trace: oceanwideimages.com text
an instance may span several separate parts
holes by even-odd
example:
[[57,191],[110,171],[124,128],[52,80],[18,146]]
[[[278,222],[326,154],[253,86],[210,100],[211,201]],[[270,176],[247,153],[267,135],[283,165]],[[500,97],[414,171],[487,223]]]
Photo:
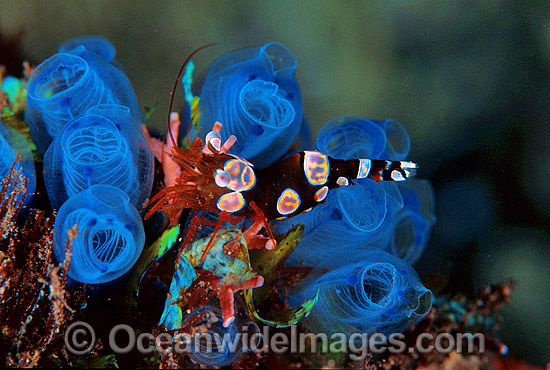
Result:
[[[282,332],[271,333],[272,327],[265,326],[260,330],[256,325],[252,331],[250,326],[243,326],[241,332],[216,333],[212,332],[196,333],[163,333],[156,335],[149,333],[138,333],[128,325],[121,324],[113,327],[110,331],[108,345],[114,353],[122,354],[131,352],[135,349],[142,353],[149,353],[156,351],[163,353],[170,351],[180,354],[191,353],[232,353],[252,351],[262,353],[271,352],[279,354],[289,352],[294,354],[313,353],[348,353],[352,361],[362,361],[369,353],[376,354],[388,351],[392,353],[415,353],[424,354],[436,351],[445,354],[454,351],[468,354],[485,352],[485,337],[480,333],[441,333],[436,335],[429,333],[422,333],[417,337],[413,346],[407,343],[405,335],[401,333],[386,335],[379,333],[368,334],[362,333],[345,334],[341,333],[299,333],[296,326],[290,327],[290,333]],[[71,324],[65,334],[65,345],[72,354],[83,355],[89,353],[96,345],[96,335],[90,324],[81,321]]]

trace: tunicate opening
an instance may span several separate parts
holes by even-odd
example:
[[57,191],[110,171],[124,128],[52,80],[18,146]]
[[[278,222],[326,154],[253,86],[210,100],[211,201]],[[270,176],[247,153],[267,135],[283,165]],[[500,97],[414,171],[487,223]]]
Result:
[[[223,343],[223,337],[215,332],[207,336],[199,336],[197,340],[193,342],[193,351],[191,358],[201,365],[205,366],[222,367],[232,362],[232,354],[227,349],[222,352],[222,348],[218,348],[218,346],[210,344],[210,340],[213,343]],[[198,348],[195,347],[198,342]]]
[[[96,184],[111,185],[130,195],[136,192],[137,171],[132,154],[125,139],[112,121],[106,118],[96,115],[85,114],[70,122],[63,130],[60,136],[54,143],[61,146],[61,171],[67,196],[69,197]],[[111,203],[106,203],[101,197],[97,200],[112,207]]]
[[122,259],[125,255],[126,250],[129,246],[127,236],[118,232],[118,230],[112,229],[101,229],[93,231],[95,232],[89,237],[89,241],[91,249],[90,250],[94,259],[99,262],[100,265],[104,264],[111,265]]
[[[59,263],[65,259],[69,231],[77,224],[78,232],[73,242],[71,265],[68,273],[71,278],[82,283],[96,284],[110,281],[119,277],[130,269],[137,259],[143,247],[144,239],[144,234],[137,210],[129,205],[125,194],[118,189],[102,185],[96,185],[75,195],[65,202],[59,210],[54,229],[54,250]],[[105,205],[107,201],[115,203],[116,208],[106,209]],[[125,226],[130,223],[133,227],[133,233]],[[121,204],[125,196],[127,201]]]
[[278,85],[271,82],[260,80],[254,80],[247,83],[240,92],[240,103],[243,110],[246,115],[257,124],[267,127],[281,129],[290,125],[293,121],[295,116],[295,112],[291,103],[278,95]]
[[350,116],[343,116],[331,120],[321,127],[317,136],[317,140],[316,145],[318,150],[332,157],[347,160],[361,158],[378,158],[383,151],[386,145],[386,136],[381,128],[369,120],[360,117]]
[[88,63],[84,59],[74,55],[62,53],[58,53],[49,58],[37,67],[35,69],[31,75],[27,90],[29,97],[39,100],[45,100],[53,98],[57,99],[69,94],[70,89],[76,89],[78,85],[82,83],[84,76],[88,73],[89,69]]
[[378,229],[385,219],[387,211],[387,201],[384,189],[376,183],[370,180],[351,187],[344,187],[337,190],[337,195],[340,207],[349,223],[356,229],[362,232],[369,232]]
[[64,131],[62,141],[62,146],[67,159],[82,165],[100,165],[114,158],[120,152],[122,139],[118,130],[112,122],[100,116],[94,115],[86,115],[78,118],[69,123]]
[[284,45],[280,43],[274,42],[270,42],[262,47],[262,51],[267,54],[273,66],[273,71],[274,75],[278,78],[291,78],[293,73],[296,68],[297,64],[297,59],[288,48]]
[[375,263],[365,269],[362,275],[362,286],[361,284],[362,296],[368,301],[367,305],[371,303],[384,308],[389,302],[391,294],[394,288],[395,269],[391,264],[385,263]]
[[[190,354],[191,359],[200,364],[206,366],[211,366],[220,367],[228,365],[237,357],[240,352],[240,345],[234,353],[227,346],[223,347],[217,346],[215,342],[222,343],[225,335],[230,337],[224,340],[234,339],[237,332],[240,328],[233,322],[228,328],[223,327],[223,319],[220,309],[209,306],[198,308],[197,314],[204,316],[201,320],[195,323],[193,327],[199,327],[206,326],[208,329],[208,335],[202,336],[198,336],[196,340],[191,343],[192,350]],[[194,346],[198,343],[198,348]],[[194,314],[190,317],[196,317]]]
[[408,154],[410,150],[411,145],[410,138],[407,132],[403,126],[399,123],[393,120],[389,119],[383,122],[383,126],[387,139],[386,151],[388,155],[389,159],[396,160],[400,160],[405,158]]
[[430,312],[432,306],[433,296],[432,292],[430,290],[426,290],[425,292],[418,297],[418,305],[415,309],[414,312],[415,314],[420,316],[424,316]]

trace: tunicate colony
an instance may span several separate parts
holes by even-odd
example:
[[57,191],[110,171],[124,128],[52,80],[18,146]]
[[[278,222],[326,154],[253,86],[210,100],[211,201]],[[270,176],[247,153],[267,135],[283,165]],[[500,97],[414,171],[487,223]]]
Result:
[[[72,243],[72,258],[68,275],[76,281],[92,284],[103,283],[118,278],[130,270],[142,251],[145,238],[140,212],[151,192],[154,166],[153,158],[140,129],[142,122],[138,103],[131,84],[116,61],[114,46],[102,37],[84,37],[67,41],[59,47],[59,52],[36,67],[28,82],[25,118],[39,152],[44,155],[44,179],[52,208],[59,209],[55,225],[55,254],[59,261],[65,260],[67,246]],[[300,244],[287,262],[288,266],[309,266],[314,270],[290,295],[289,302],[299,303],[312,297],[319,290],[319,300],[304,324],[312,331],[351,333],[393,332],[405,330],[429,313],[432,297],[411,266],[422,254],[434,222],[433,191],[428,181],[412,179],[399,184],[361,179],[354,184],[330,191],[325,202],[312,210],[276,223],[273,229],[281,234],[297,223],[305,224],[305,232]],[[410,149],[410,138],[402,125],[390,119],[380,121],[351,116],[337,117],[320,128],[314,148],[311,143],[307,120],[304,116],[301,93],[295,77],[296,58],[283,44],[272,42],[262,46],[240,49],[218,59],[208,69],[200,91],[201,127],[191,129],[191,136],[204,137],[216,120],[223,123],[221,134],[223,142],[233,133],[238,139],[231,152],[249,160],[263,169],[296,149],[316,149],[337,159],[368,158],[404,160]],[[34,169],[28,148],[16,132],[1,126],[2,176],[10,168],[17,151],[23,155],[19,165],[30,181],[29,192],[33,191]],[[193,358],[202,365],[221,366],[229,364],[234,359],[223,354],[208,358],[199,353]],[[179,267],[169,290],[176,291],[194,279],[187,268]],[[78,235],[71,242],[67,232],[77,224]],[[161,322],[169,327],[168,302]],[[218,308],[202,307],[211,315],[220,316]],[[238,330],[232,327],[218,329],[225,331]]]

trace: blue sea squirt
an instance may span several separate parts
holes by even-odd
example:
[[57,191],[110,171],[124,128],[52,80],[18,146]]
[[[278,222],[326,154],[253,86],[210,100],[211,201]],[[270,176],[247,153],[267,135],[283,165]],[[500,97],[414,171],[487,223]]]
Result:
[[432,304],[432,292],[423,286],[413,268],[401,260],[378,249],[371,249],[363,255],[360,262],[343,265],[317,278],[313,275],[304,281],[290,297],[291,302],[297,302],[310,297],[320,290],[318,301],[310,315],[304,321],[305,326],[315,332],[352,334],[357,333],[380,333],[387,335],[404,331],[428,314]]
[[302,97],[295,77],[296,59],[287,47],[277,42],[271,42],[262,46],[242,49],[230,53],[214,61],[209,68],[200,93],[201,118],[200,123],[200,136],[203,140],[215,121],[223,122],[224,127],[220,133],[223,142],[231,135],[235,135],[238,139],[230,152],[245,158],[261,168],[267,167],[285,154],[290,148],[299,134],[303,116]]
[[104,104],[91,107],[83,114],[72,120],[63,127],[44,155],[44,179],[52,207],[57,209],[70,197],[96,184],[110,185],[118,188],[128,195],[132,204],[139,210],[150,194],[152,186],[154,165],[153,157],[145,139],[137,128],[139,124],[135,119],[127,107],[114,104]]
[[135,122],[140,122],[141,116],[136,96],[130,82],[124,73],[108,62],[101,56],[81,45],[62,53],[57,53],[44,61],[33,70],[27,85],[27,108],[25,112],[25,120],[28,124],[34,141],[40,153],[44,153],[51,141],[69,121],[83,114],[92,106],[103,104],[120,104],[129,108]]
[[[57,260],[61,262],[67,257],[67,247],[70,251],[70,267],[67,276],[76,281],[89,284],[97,284],[114,280],[130,270],[139,257],[145,242],[145,235],[141,218],[137,210],[129,201],[129,197],[122,191],[117,188],[106,185],[95,185],[74,195],[62,205],[58,212],[55,222],[54,231],[54,252]],[[76,237],[70,242],[68,231],[76,227]]]

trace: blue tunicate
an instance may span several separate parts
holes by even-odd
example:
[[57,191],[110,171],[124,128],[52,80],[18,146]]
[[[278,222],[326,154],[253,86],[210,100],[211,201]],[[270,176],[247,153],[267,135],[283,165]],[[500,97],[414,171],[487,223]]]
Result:
[[328,267],[334,268],[356,260],[364,253],[366,245],[380,248],[384,248],[392,236],[396,217],[399,211],[403,206],[403,200],[395,183],[389,182],[375,182],[370,179],[357,180],[357,185],[331,190],[324,203],[317,206],[310,211],[279,222],[277,228],[277,232],[285,232],[292,226],[299,223],[304,225],[305,229],[301,242],[288,260],[289,265],[295,266],[305,263],[309,266],[321,269]]
[[389,249],[393,254],[411,264],[415,263],[422,253],[427,242],[431,228],[435,221],[434,208],[434,193],[429,181],[412,179],[397,185],[402,195],[404,202],[404,208],[398,212],[394,234],[390,240]]
[[152,187],[154,164],[152,155],[145,139],[136,128],[137,123],[127,107],[109,104],[95,106],[63,127],[44,155],[44,178],[51,205],[55,209],[59,208],[68,198],[95,184],[111,185],[122,190],[130,197],[130,202],[139,210],[150,194]]
[[17,154],[21,154],[18,161],[13,168],[21,173],[27,180],[27,187],[24,204],[28,204],[35,189],[36,183],[35,169],[32,154],[27,142],[17,131],[5,125],[0,121],[0,181],[9,175],[10,170],[14,164]]
[[312,276],[299,285],[296,292],[290,295],[289,299],[292,304],[297,304],[314,296],[319,288],[319,298],[311,313],[303,322],[306,327],[314,332],[351,334],[356,333],[381,333],[386,335],[404,331],[420,320],[430,311],[432,302],[432,292],[423,286],[413,268],[400,259],[380,250],[370,249],[359,258],[354,258],[357,262],[340,267],[321,276]]
[[316,144],[317,150],[333,157],[341,159],[372,158],[378,159],[385,149],[387,140],[384,131],[376,124],[372,121],[364,118],[353,116],[342,116],[331,120],[321,127],[317,136]]
[[115,187],[104,185],[95,185],[73,196],[60,208],[56,218],[54,229],[54,252],[58,262],[64,262],[66,255],[66,249],[68,245],[68,231],[76,225],[78,231],[72,243],[70,265],[68,276],[75,281],[90,284],[104,283],[115,279],[123,275],[135,264],[144,246],[145,236],[141,218],[137,210],[130,204],[128,196],[123,192]]
[[387,139],[384,152],[380,155],[379,159],[404,160],[409,153],[411,145],[409,134],[401,124],[391,119],[387,119],[383,121],[372,120],[382,128],[385,133]]
[[[198,317],[202,318],[197,322],[193,322],[193,327],[197,328],[191,332],[203,334],[192,338],[191,343],[188,343],[189,347],[189,356],[193,362],[200,364],[201,366],[216,367],[228,366],[247,352],[242,347],[243,342],[242,337],[244,327],[249,339],[259,331],[258,327],[253,323],[249,321],[248,325],[245,320],[238,318],[227,327],[223,327],[223,321],[221,309],[216,306],[208,304],[200,307],[196,307],[186,318]],[[202,331],[202,328],[207,328],[207,331]],[[249,332],[248,328],[253,328]]]
[[200,107],[202,111],[199,136],[203,139],[217,120],[222,123],[221,137],[224,141],[232,134],[238,138],[230,152],[245,158],[261,168],[267,167],[285,154],[295,141],[301,127],[303,111],[301,94],[295,78],[296,58],[283,44],[272,42],[263,46],[243,49],[228,54],[218,59],[210,66],[200,93]]
[[106,62],[111,62],[115,59],[116,51],[115,47],[111,42],[104,38],[99,36],[84,36],[80,37],[74,38],[64,42],[59,46],[58,51],[60,53],[70,53],[74,49],[81,45],[90,51],[95,53],[102,57]]
[[366,158],[400,160],[405,159],[410,149],[410,139],[408,134],[402,125],[393,120],[389,119],[382,121],[374,120],[353,116],[342,116],[331,120],[321,127],[317,137],[316,145],[318,150],[335,158],[345,159]]
[[65,124],[87,111],[92,106],[103,104],[120,104],[128,107],[135,122],[140,122],[141,115],[135,94],[129,80],[121,71],[98,55],[81,45],[73,49],[68,53],[58,53],[47,59],[35,68],[27,84],[27,108],[25,114],[25,120],[29,125],[33,139],[40,153],[44,153],[52,139],[55,138]]

